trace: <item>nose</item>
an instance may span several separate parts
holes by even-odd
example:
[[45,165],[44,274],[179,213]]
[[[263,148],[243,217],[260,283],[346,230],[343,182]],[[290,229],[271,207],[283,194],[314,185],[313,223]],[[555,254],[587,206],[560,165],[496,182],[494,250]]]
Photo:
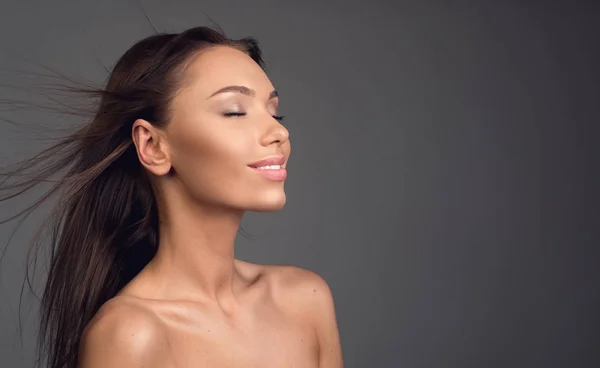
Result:
[[268,126],[267,130],[263,137],[261,144],[264,146],[268,146],[274,144],[274,143],[280,146],[289,141],[289,131],[277,120],[271,117],[272,121]]

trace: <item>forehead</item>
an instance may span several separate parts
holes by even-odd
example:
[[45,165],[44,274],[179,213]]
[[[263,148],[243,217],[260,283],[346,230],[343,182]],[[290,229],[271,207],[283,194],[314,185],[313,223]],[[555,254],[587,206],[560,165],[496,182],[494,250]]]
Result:
[[242,85],[257,91],[259,95],[270,93],[273,89],[272,84],[263,70],[250,56],[243,52],[234,48],[225,46],[216,46],[203,51],[196,56],[189,64],[184,78],[186,78],[185,84],[196,93],[203,94],[207,97],[219,88],[231,85]]

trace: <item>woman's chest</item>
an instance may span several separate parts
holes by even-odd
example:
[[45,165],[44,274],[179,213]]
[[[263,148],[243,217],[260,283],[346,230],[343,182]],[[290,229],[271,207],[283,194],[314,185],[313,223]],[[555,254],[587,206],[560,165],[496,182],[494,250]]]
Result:
[[172,324],[167,329],[167,336],[173,368],[222,367],[258,367],[262,368],[277,367],[318,368],[318,342],[313,327],[291,316],[287,316],[276,311],[270,311],[270,313],[259,313],[250,318],[236,321],[210,316],[197,317],[184,323]]

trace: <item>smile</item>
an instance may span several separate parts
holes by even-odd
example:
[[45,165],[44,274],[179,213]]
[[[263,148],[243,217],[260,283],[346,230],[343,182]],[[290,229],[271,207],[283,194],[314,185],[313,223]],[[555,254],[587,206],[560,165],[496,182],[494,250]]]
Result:
[[257,169],[262,170],[278,170],[282,168],[281,165],[269,165],[265,166],[261,166],[255,168]]
[[287,170],[279,165],[267,165],[269,166],[248,167],[265,178],[275,181],[284,181],[287,176]]

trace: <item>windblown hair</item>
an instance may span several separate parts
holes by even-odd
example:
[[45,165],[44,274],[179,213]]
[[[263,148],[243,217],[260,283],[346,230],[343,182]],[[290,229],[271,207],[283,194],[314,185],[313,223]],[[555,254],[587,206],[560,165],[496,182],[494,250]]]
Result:
[[[38,348],[38,363],[44,359],[48,368],[76,368],[78,359],[78,349],[83,330],[102,305],[117,294],[153,257],[158,247],[158,218],[156,200],[147,175],[139,161],[132,138],[132,123],[140,117],[160,128],[169,122],[171,101],[178,90],[187,84],[184,76],[187,67],[196,55],[214,46],[230,46],[245,52],[264,69],[261,51],[255,38],[248,37],[237,40],[228,39],[222,31],[207,27],[196,27],[177,34],[158,33],[139,41],[123,54],[114,66],[104,88],[81,88],[76,91],[93,98],[96,103],[92,117],[87,124],[49,148],[21,163],[19,167],[2,174],[5,178],[0,187],[0,201],[6,201],[32,189],[58,176],[48,191],[20,214],[28,214],[50,198],[59,198],[45,226],[49,231],[49,251],[50,263],[46,283],[41,297]],[[27,254],[27,268],[30,262],[31,248]]]

